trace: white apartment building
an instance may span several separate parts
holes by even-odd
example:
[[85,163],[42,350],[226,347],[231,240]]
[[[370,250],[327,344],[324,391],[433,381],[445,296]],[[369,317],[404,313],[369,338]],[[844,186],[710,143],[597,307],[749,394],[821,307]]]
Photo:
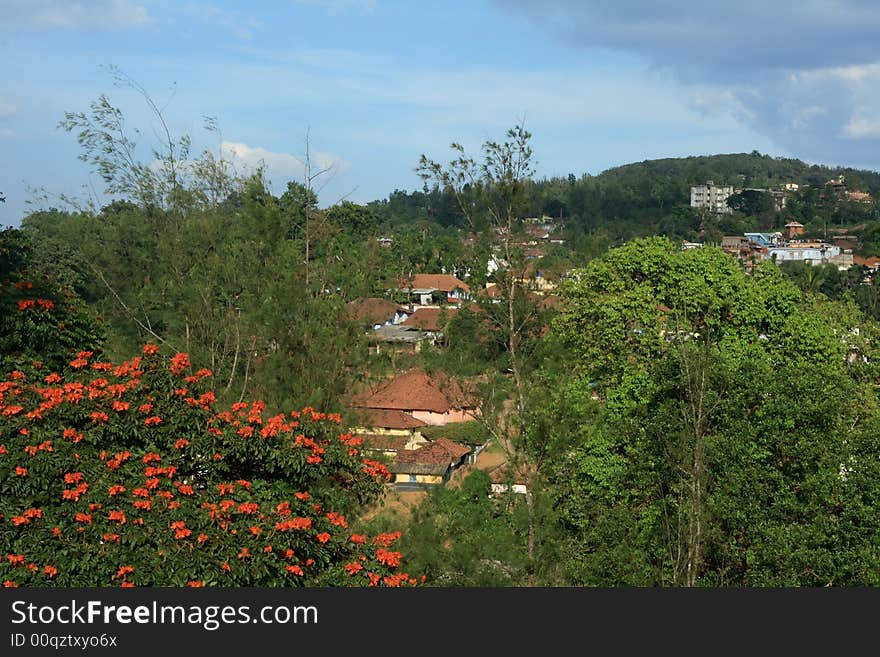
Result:
[[719,214],[732,214],[732,209],[727,205],[727,200],[734,192],[733,186],[721,185],[715,185],[713,181],[707,181],[706,185],[694,186],[690,187],[691,195],[690,203],[691,207],[702,208],[707,208],[712,212]]

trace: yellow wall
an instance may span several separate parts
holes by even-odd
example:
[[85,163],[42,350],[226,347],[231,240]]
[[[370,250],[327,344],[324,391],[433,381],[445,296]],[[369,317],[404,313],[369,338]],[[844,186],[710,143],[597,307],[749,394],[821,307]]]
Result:
[[410,482],[410,475],[403,473],[396,473],[395,483],[407,483],[432,484],[443,484],[444,480],[442,475],[416,474],[416,482]]

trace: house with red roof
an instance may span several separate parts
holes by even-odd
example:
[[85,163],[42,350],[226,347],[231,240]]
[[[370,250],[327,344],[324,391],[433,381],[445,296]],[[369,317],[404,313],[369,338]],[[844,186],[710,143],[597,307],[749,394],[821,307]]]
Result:
[[374,411],[397,411],[429,425],[444,425],[450,422],[459,422],[473,420],[478,414],[476,398],[474,394],[463,389],[462,385],[452,378],[438,374],[432,376],[420,370],[413,370],[397,376],[380,387],[371,394],[360,396],[356,402],[357,407]]
[[417,485],[441,485],[448,481],[453,471],[460,467],[466,462],[466,458],[471,452],[470,448],[445,438],[439,438],[415,449],[398,451],[394,459],[388,467],[389,471],[394,475],[394,481],[398,486]]
[[412,311],[388,299],[376,298],[358,298],[347,303],[345,307],[345,314],[347,318],[352,320],[366,328],[377,330],[384,326],[392,326],[401,324],[412,315]]
[[398,291],[405,293],[414,305],[427,305],[447,303],[452,304],[457,304],[464,300],[470,299],[471,290],[468,285],[454,276],[445,274],[416,274],[410,277],[398,281]]

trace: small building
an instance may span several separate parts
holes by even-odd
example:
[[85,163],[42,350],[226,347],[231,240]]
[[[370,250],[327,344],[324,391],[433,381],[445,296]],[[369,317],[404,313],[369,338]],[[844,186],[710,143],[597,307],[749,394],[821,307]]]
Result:
[[804,233],[805,229],[804,225],[796,221],[793,221],[785,224],[786,234],[787,239],[791,240],[796,238]]
[[394,483],[400,486],[426,485],[430,486],[443,485],[451,476],[454,470],[462,466],[471,452],[470,448],[445,438],[439,438],[415,449],[398,451],[388,469],[394,476]]
[[779,246],[768,249],[770,258],[778,262],[791,261],[801,261],[815,266],[828,263],[842,254],[840,248],[834,245],[823,242],[813,241],[791,241],[783,246]]
[[419,308],[402,323],[407,327],[436,334],[441,334],[458,311],[458,308],[430,308],[426,307]]
[[345,307],[346,316],[367,328],[378,329],[384,326],[399,325],[412,315],[412,311],[388,299],[376,298],[360,298],[348,302]]
[[413,304],[422,305],[428,305],[444,303],[457,304],[464,300],[470,299],[470,287],[465,283],[454,276],[446,274],[417,274],[399,281],[398,290],[407,295]]
[[376,391],[359,399],[357,403],[358,407],[375,410],[391,410],[400,411],[429,425],[444,425],[450,422],[462,422],[474,419],[478,413],[476,400],[473,395],[465,391],[456,380],[440,375],[430,376],[421,370],[412,370],[396,377],[383,385]]
[[371,332],[367,336],[370,354],[378,355],[384,352],[397,353],[420,353],[426,343],[433,344],[435,340],[431,334],[403,325],[385,325]]

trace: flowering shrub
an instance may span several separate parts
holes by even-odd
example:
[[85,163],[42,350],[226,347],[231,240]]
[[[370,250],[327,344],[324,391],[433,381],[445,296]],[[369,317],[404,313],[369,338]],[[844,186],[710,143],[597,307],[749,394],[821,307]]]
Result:
[[260,400],[216,410],[210,370],[193,371],[185,353],[166,360],[152,344],[141,355],[121,364],[99,361],[91,351],[81,351],[62,375],[44,370],[13,371],[0,382],[0,580],[7,586],[339,586],[416,584],[416,580],[400,569],[401,555],[392,548],[400,532],[369,537],[352,533],[346,515],[381,494],[387,469],[360,456],[358,439],[340,430],[340,417],[310,409],[266,417]]

